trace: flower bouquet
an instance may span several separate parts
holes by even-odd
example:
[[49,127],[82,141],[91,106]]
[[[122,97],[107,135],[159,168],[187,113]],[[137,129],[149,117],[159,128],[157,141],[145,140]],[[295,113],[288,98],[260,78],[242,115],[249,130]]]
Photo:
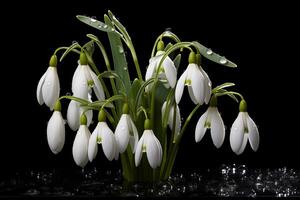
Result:
[[[182,41],[172,32],[166,31],[159,35],[154,44],[145,77],[142,76],[138,59],[132,40],[126,29],[109,10],[108,15],[104,15],[104,22],[85,16],[76,16],[80,21],[99,30],[107,33],[110,45],[111,55],[98,37],[88,33],[89,41],[81,46],[77,41],[73,43],[68,47],[60,47],[56,49],[51,57],[48,69],[41,78],[37,87],[37,99],[39,104],[46,104],[53,112],[47,126],[47,138],[50,149],[55,154],[62,151],[65,141],[65,121],[62,115],[61,100],[70,100],[67,110],[66,119],[68,125],[73,131],[77,131],[72,150],[74,160],[77,165],[83,168],[97,157],[98,145],[102,146],[103,152],[108,160],[121,160],[123,178],[130,182],[154,182],[168,179],[171,173],[179,147],[180,142],[191,119],[196,113],[200,106],[208,106],[207,110],[199,119],[194,130],[196,142],[200,142],[208,128],[214,145],[218,148],[222,146],[225,136],[225,129],[223,121],[218,110],[218,98],[228,96],[239,104],[239,113],[230,130],[230,144],[233,151],[237,154],[241,154],[244,150],[248,141],[255,152],[259,145],[259,135],[257,127],[248,114],[246,101],[240,93],[230,90],[234,83],[225,83],[214,87],[208,75],[202,67],[201,60],[206,59],[227,67],[238,67],[234,63],[196,41]],[[59,60],[61,62],[70,53],[78,54],[77,67],[72,78],[72,95],[60,96],[60,83],[57,71],[58,67],[58,52],[63,52]],[[189,96],[195,106],[186,119],[182,119],[180,113],[180,103],[185,88],[187,88]],[[94,113],[98,113],[98,123],[91,134],[90,129]],[[95,60],[96,56],[104,59],[106,70],[96,64]],[[182,66],[181,59],[188,59],[188,66]],[[182,51],[187,51],[189,54],[188,58],[182,58]],[[127,57],[134,60],[130,66],[126,61]],[[125,55],[124,47],[129,50],[130,56]],[[100,55],[96,55],[95,49],[99,48]],[[137,78],[133,78],[135,69]],[[165,41],[170,41],[166,46]]]

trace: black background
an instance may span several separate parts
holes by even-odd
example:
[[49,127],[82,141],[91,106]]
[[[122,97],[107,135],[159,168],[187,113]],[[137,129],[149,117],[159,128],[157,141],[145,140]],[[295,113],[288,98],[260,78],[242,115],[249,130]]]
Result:
[[[289,9],[287,4],[275,3],[262,4],[258,2],[232,2],[222,3],[215,1],[182,1],[165,3],[150,1],[140,1],[140,3],[111,1],[107,2],[101,1],[64,2],[55,0],[46,2],[18,3],[9,8],[17,12],[3,18],[5,28],[3,32],[4,56],[2,79],[2,122],[0,154],[1,158],[1,168],[13,171],[17,169],[61,167],[73,169],[78,169],[72,158],[72,144],[76,134],[67,128],[66,143],[62,152],[57,155],[53,155],[47,145],[46,132],[47,122],[52,114],[46,106],[39,106],[36,99],[36,87],[40,78],[47,68],[49,59],[55,49],[59,46],[69,45],[75,40],[82,43],[87,42],[86,33],[92,33],[107,41],[106,35],[79,22],[75,17],[78,13],[95,17],[100,20],[109,8],[127,28],[133,40],[144,75],[155,38],[168,27],[183,40],[190,41],[196,40],[238,64],[238,69],[226,68],[204,60],[203,65],[213,82],[213,86],[226,82],[233,82],[237,83],[236,90],[244,95],[248,103],[249,113],[259,127],[261,141],[259,151],[254,153],[248,145],[244,153],[238,157],[231,151],[229,143],[229,129],[238,113],[238,105],[227,98],[219,99],[219,109],[227,126],[225,142],[220,149],[215,149],[208,132],[200,143],[194,143],[194,129],[197,121],[206,108],[200,109],[184,136],[175,166],[179,168],[197,168],[213,166],[223,163],[242,163],[257,167],[299,167],[299,125],[297,89],[298,81],[295,70],[298,66],[297,57],[292,54],[296,44],[294,26],[295,13]],[[61,95],[70,92],[71,78],[77,65],[75,56],[70,56],[58,67],[62,90]],[[100,152],[96,161],[88,166],[111,167],[120,167],[120,162],[108,162]],[[181,106],[182,113],[186,115],[194,107],[186,92],[185,99]],[[63,112],[65,117],[67,104],[63,104]],[[103,66],[103,61],[99,60],[99,65]],[[129,69],[134,72],[132,64]]]

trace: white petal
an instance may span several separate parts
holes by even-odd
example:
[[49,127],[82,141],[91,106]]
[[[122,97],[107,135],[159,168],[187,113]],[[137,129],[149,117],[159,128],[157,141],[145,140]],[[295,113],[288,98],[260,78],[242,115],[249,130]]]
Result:
[[52,152],[55,154],[59,153],[63,148],[65,141],[65,128],[64,121],[62,117],[61,112],[57,111],[54,111],[53,114],[50,119],[47,126],[47,138],[48,144]]
[[259,134],[258,129],[255,123],[252,119],[248,114],[247,112],[247,122],[249,134],[249,142],[251,147],[254,151],[258,151],[257,150],[259,146]]
[[133,136],[130,136],[130,140],[129,140],[131,147],[133,153],[134,153],[137,146],[138,140],[139,140],[138,131],[130,116],[128,118],[130,125],[130,129],[133,133]]
[[56,67],[49,67],[49,68],[45,77],[44,83],[42,87],[42,91],[43,99],[46,105],[52,110],[57,99],[59,98],[60,86],[59,80]]
[[[155,61],[151,61],[149,64],[149,65],[146,71],[145,81],[146,81],[153,77],[153,75],[155,71],[156,66],[156,62]],[[145,90],[147,93],[150,89],[151,91],[151,85],[153,84],[150,84],[146,86]]]
[[180,100],[181,100],[184,88],[186,78],[187,74],[187,71],[185,71],[180,77],[177,83],[175,91],[175,99],[177,104],[179,104]]
[[190,97],[194,104],[198,104],[198,102],[194,95],[193,91],[192,86],[187,86],[189,94]]
[[77,165],[82,167],[82,168],[87,164],[88,160],[88,147],[90,135],[91,135],[86,125],[81,125],[76,135],[73,145],[72,151],[74,160]]
[[225,135],[225,127],[222,119],[219,113],[217,108],[212,106],[210,115],[211,121],[211,135],[214,145],[218,148],[220,148],[222,145],[224,141]]
[[72,85],[73,92],[73,96],[80,98],[87,99],[88,99],[88,85],[85,73],[85,68],[84,66],[80,66],[75,78],[77,78],[74,80],[73,78],[73,87]]
[[166,106],[167,102],[165,101],[162,106],[161,112],[162,114],[162,121],[163,119],[165,114]]
[[[176,136],[175,134],[176,137],[179,133],[181,128],[181,120],[180,111],[178,105],[176,105],[176,117],[175,128],[175,132]],[[173,130],[173,126],[174,114],[174,106],[172,106],[170,110],[168,124],[171,130]]]
[[36,94],[37,98],[39,104],[42,105],[44,102],[42,92],[42,87],[44,83],[47,72],[49,69],[49,67],[47,70],[43,75],[39,81],[37,88]]
[[127,120],[127,116],[129,115],[123,114],[120,119],[116,128],[115,132],[115,136],[117,144],[119,148],[120,153],[124,153],[127,148],[127,147],[129,140],[129,129]]
[[199,66],[199,68],[202,73],[204,77],[204,82],[205,80],[204,84],[205,92],[205,98],[204,100],[206,104],[208,104],[211,96],[211,90],[212,84],[210,79],[206,72],[203,70],[201,66]]
[[75,71],[72,79],[72,90],[73,94],[76,89],[74,88],[78,86],[76,85],[78,81],[77,78],[78,80],[78,75],[81,70],[81,65],[78,65],[78,66]]
[[152,130],[147,130],[145,131],[147,135],[145,138],[146,150],[148,161],[151,167],[154,169],[160,165],[161,159],[161,153],[160,148],[161,150],[160,143],[159,145],[155,139],[156,138]]
[[189,76],[191,77],[191,85],[193,93],[194,96],[196,100],[199,104],[203,104],[205,97],[204,80],[204,78],[201,72],[198,67],[198,65],[194,64],[190,64],[191,66],[191,68],[189,72]]
[[87,65],[82,65],[83,70],[87,81],[88,82],[93,80],[91,75],[90,72],[91,70],[89,66]]
[[138,142],[135,153],[135,166],[139,166],[143,153],[142,149],[143,147],[145,135],[145,130],[142,136]]
[[115,157],[115,140],[114,135],[110,128],[109,128],[105,122],[101,122],[103,123],[103,126],[101,128],[101,133],[100,133],[102,140],[102,145],[103,151],[108,160],[112,161]]
[[99,134],[99,123],[98,123],[89,140],[88,151],[88,157],[91,163],[93,161],[97,154],[98,150],[97,138]]
[[167,58],[163,61],[163,65],[166,77],[170,86],[173,88],[175,87],[177,78],[177,70],[172,60],[168,57],[165,57]]
[[243,140],[242,144],[240,148],[237,152],[234,152],[238,155],[241,155],[239,154],[243,153],[244,150],[247,144],[248,138],[248,134],[244,134],[243,139]]
[[90,71],[90,73],[94,83],[94,85],[93,89],[98,99],[98,100],[102,101],[100,100],[105,100],[105,96],[103,88],[101,83],[96,74],[92,71]]
[[243,112],[239,112],[238,116],[234,122],[231,128],[230,135],[230,144],[232,149],[234,153],[238,152],[241,147],[243,143],[244,135],[244,131],[243,114],[244,114]]
[[71,100],[68,107],[67,112],[67,121],[70,128],[74,131],[75,131],[79,128],[80,122],[80,112],[79,103],[75,101]]
[[205,121],[206,123],[208,111],[206,111],[199,119],[196,126],[195,133],[195,140],[196,142],[200,142],[202,139],[207,129],[205,126]]

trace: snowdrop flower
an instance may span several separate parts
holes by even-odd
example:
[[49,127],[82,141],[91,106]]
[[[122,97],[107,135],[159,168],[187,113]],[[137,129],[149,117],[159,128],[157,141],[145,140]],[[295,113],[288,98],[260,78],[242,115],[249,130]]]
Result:
[[[80,125],[80,116],[83,114],[84,110],[84,109],[80,107],[80,103],[73,100],[71,100],[68,107],[67,112],[67,121],[70,128],[74,131],[78,130],[78,129]],[[93,114],[92,110],[87,110],[89,111],[85,112],[87,117],[87,126],[91,125]]]
[[116,141],[118,145],[120,153],[124,153],[127,148],[128,143],[130,143],[132,151],[133,152],[135,152],[135,149],[138,142],[138,132],[136,127],[131,118],[129,114],[128,115],[129,111],[128,105],[126,102],[123,106],[123,113],[119,121],[115,131],[115,135]]
[[211,128],[211,136],[213,143],[217,148],[221,147],[224,141],[225,135],[225,127],[223,121],[217,108],[217,99],[214,95],[210,100],[210,105],[207,110],[199,119],[196,126],[195,133],[195,141],[199,143],[205,134],[207,129]]
[[[162,63],[162,64],[159,70],[159,64],[165,52],[163,51],[164,49],[164,45],[163,41],[159,41],[158,45],[157,46],[157,51],[156,56],[150,59],[149,61],[149,65],[147,69],[145,79],[146,81],[153,77],[155,77],[156,73],[158,73],[160,78],[167,79],[167,83],[164,84],[165,87],[168,88],[171,86],[171,88],[174,88],[176,84],[177,74],[177,70],[173,62],[168,55]],[[146,91],[149,91],[151,88],[151,84],[146,87]]]
[[80,59],[79,64],[73,76],[72,83],[72,89],[73,95],[79,98],[88,99],[88,96],[91,89],[92,88],[98,99],[99,100],[103,100],[106,98],[105,97],[102,85],[96,74],[92,71],[87,63],[87,59],[85,53],[82,52],[80,55]]
[[60,89],[60,85],[56,67],[57,65],[57,59],[56,55],[53,55],[50,60],[49,66],[47,70],[44,74],[39,81],[37,88],[37,92],[36,93],[38,102],[41,106],[44,102],[52,111],[56,101],[59,97]]
[[102,144],[103,151],[108,160],[118,159],[118,155],[119,153],[115,137],[111,129],[110,129],[105,121],[105,111],[101,110],[99,113],[99,121],[89,140],[88,153],[88,157],[91,163],[93,161],[97,154],[98,150],[98,144]]
[[197,61],[196,56],[194,52],[191,52],[189,56],[189,64],[187,68],[184,72],[180,77],[177,83],[175,91],[175,99],[177,104],[179,104],[180,100],[181,100],[185,84],[188,88],[189,96],[194,103],[202,105],[204,102],[208,104],[211,94],[211,82],[208,76],[202,68],[197,64],[196,59]]
[[137,166],[139,165],[142,158],[143,153],[146,152],[147,158],[150,165],[153,169],[154,169],[159,166],[160,166],[162,159],[162,149],[161,145],[159,141],[154,134],[152,129],[150,129],[151,125],[151,123],[149,119],[147,119],[146,118],[144,127],[145,129],[142,136],[139,141],[136,148],[135,155],[135,165]]
[[[179,108],[177,104],[176,105],[176,116],[175,129],[175,133],[177,137],[180,132],[181,126],[181,117]],[[174,106],[171,106],[169,113],[168,124],[170,129],[172,130],[173,128],[174,112]],[[163,104],[161,112],[162,112],[162,119],[163,119],[165,114],[167,102],[163,102],[165,103]]]
[[59,100],[58,100],[55,105],[53,114],[50,119],[47,126],[47,138],[48,144],[52,152],[55,154],[59,153],[63,148],[65,141],[65,123],[61,113],[61,104]]
[[80,120],[81,124],[79,129],[76,135],[73,145],[72,151],[74,160],[77,165],[83,168],[88,162],[88,146],[91,133],[90,132],[86,124],[87,124],[87,119],[85,115],[83,114],[82,113]]
[[247,111],[247,105],[245,100],[240,101],[240,107],[239,109],[240,111],[237,118],[234,122],[231,128],[230,137],[230,144],[232,149],[237,155],[242,154],[247,144],[248,138],[251,148],[256,152],[259,146],[259,134],[258,129],[254,121],[252,120]]

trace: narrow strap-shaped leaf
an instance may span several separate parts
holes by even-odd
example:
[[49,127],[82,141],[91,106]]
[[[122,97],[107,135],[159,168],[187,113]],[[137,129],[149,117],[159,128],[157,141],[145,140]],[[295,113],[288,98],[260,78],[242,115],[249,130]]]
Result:
[[88,106],[98,106],[100,108],[105,104],[104,108],[105,107],[110,108],[114,108],[114,105],[111,103],[107,103],[107,101],[105,100],[103,101],[96,101],[88,104]]
[[154,82],[155,78],[152,78],[143,83],[139,89],[137,95],[136,94],[135,106],[134,104],[135,108],[134,110],[136,111],[136,109],[139,104],[139,103],[141,96],[145,89],[147,85],[148,85]]
[[113,23],[115,24],[117,28],[119,28],[121,33],[125,34],[126,36],[125,38],[131,39],[126,29],[122,24],[115,16],[110,10],[108,10],[108,14]]
[[238,66],[237,65],[224,57],[225,56],[220,56],[220,55],[214,52],[210,49],[204,46],[198,42],[196,41],[192,41],[193,45],[199,50],[200,54],[204,56],[206,58],[212,61],[225,66],[234,68]]
[[173,61],[176,68],[178,69],[180,65],[181,61],[181,54],[178,54]]
[[212,93],[214,93],[218,92],[218,90],[229,87],[235,86],[235,84],[230,82],[225,82],[227,83],[224,83],[220,85],[215,87],[212,91]]
[[72,96],[66,95],[68,96],[61,96],[59,99],[59,100],[64,99],[74,100],[75,101],[80,103],[84,105],[88,105],[90,102],[87,100]]
[[[129,94],[131,87],[131,83],[129,74],[128,70],[128,66],[125,55],[123,45],[121,39],[119,35],[113,32],[107,32],[110,43],[112,55],[113,56],[114,70],[120,77],[123,80],[127,94]],[[109,25],[109,26],[113,26],[107,15],[104,16],[105,23]],[[117,82],[117,86],[119,90],[122,90],[122,86],[120,82],[118,80]]]
[[116,30],[113,27],[113,26],[106,24],[100,21],[93,18],[81,15],[76,15],[77,19],[86,24],[99,30],[106,32],[112,32]]

